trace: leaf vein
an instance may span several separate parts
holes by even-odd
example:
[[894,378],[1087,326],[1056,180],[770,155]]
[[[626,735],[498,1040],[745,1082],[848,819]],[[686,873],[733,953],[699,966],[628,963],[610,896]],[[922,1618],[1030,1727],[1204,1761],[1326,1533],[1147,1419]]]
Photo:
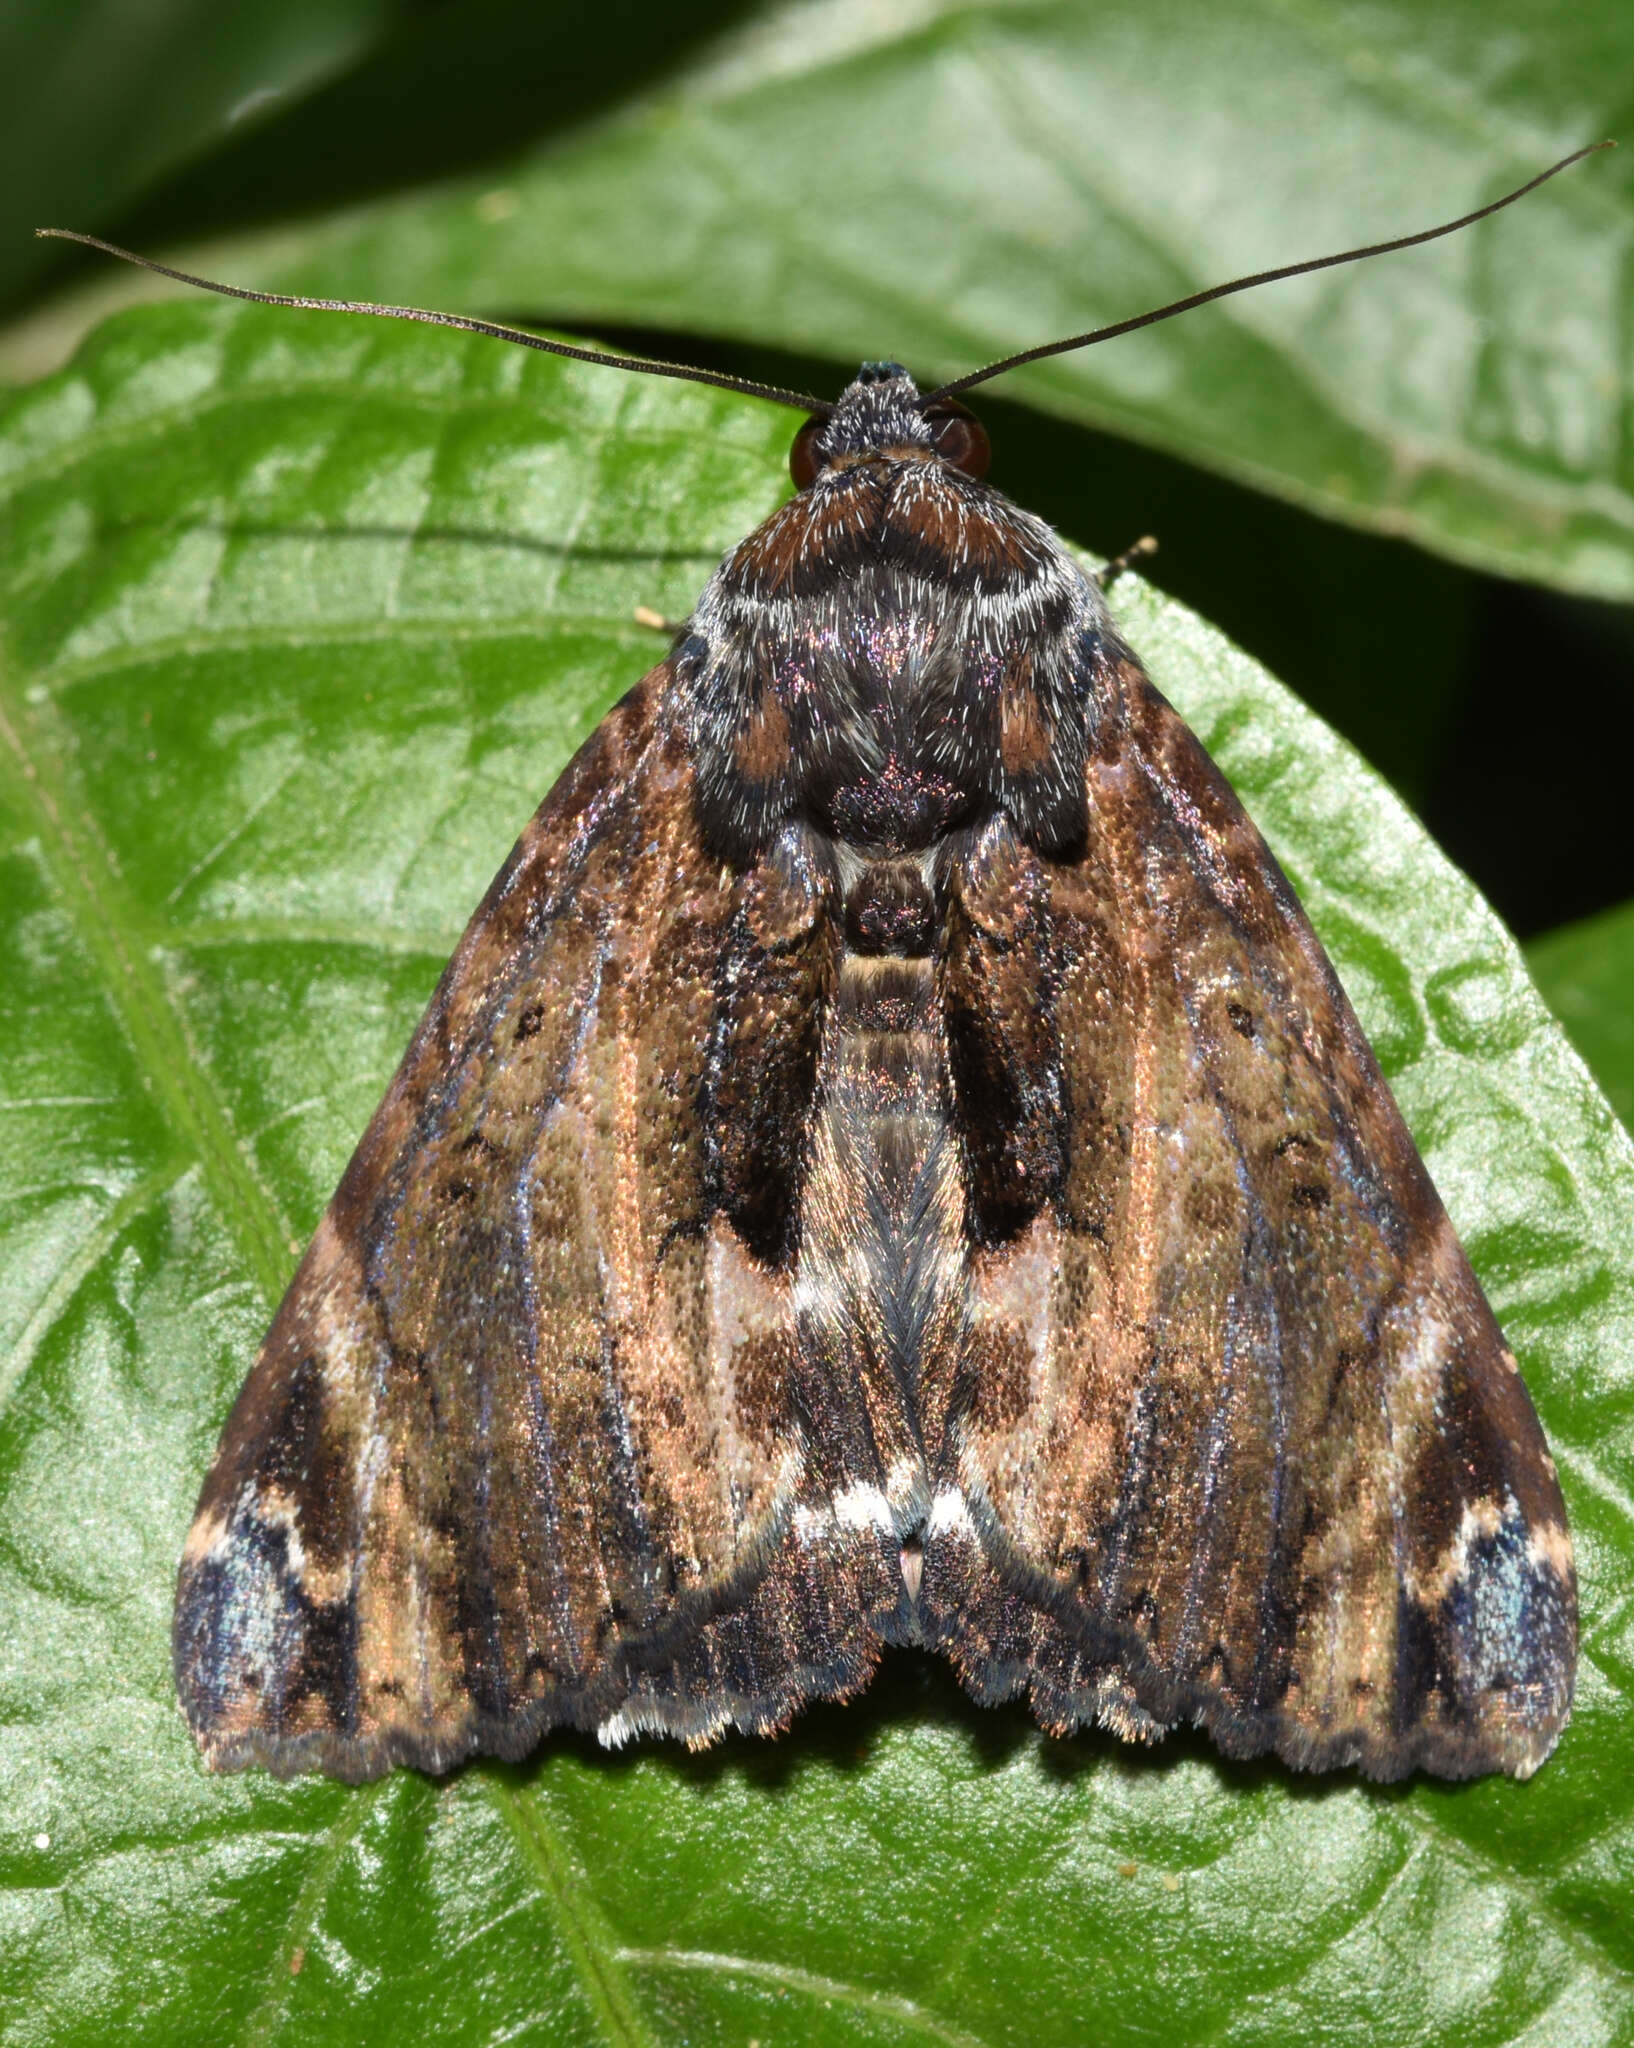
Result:
[[0,1416],[4,1413],[25,1378],[52,1326],[127,1226],[188,1171],[188,1162],[176,1161],[154,1169],[135,1181],[114,1201],[56,1272],[0,1365]]
[[287,1275],[287,1227],[281,1228],[276,1206],[258,1182],[237,1144],[225,1112],[168,997],[133,940],[140,923],[127,908],[105,867],[99,876],[47,753],[29,751],[21,728],[0,701],[0,742],[10,754],[20,801],[38,820],[43,853],[64,909],[99,971],[111,1005],[172,1127],[196,1157],[224,1213],[234,1218],[246,1253],[268,1299],[275,1299]]
[[840,2004],[896,2022],[952,2048],[986,2048],[981,2038],[940,2018],[906,1997],[771,1961],[713,1951],[658,1947],[621,1947],[616,1953],[621,1962],[647,1968],[688,1970],[751,1978],[826,2003]]
[[588,1888],[544,1810],[544,1797],[536,1781],[526,1801],[514,1790],[486,1777],[484,1781],[526,1861],[535,1873],[542,1896],[551,1909],[564,1946],[576,1968],[588,2000],[608,2040],[620,2048],[656,2048],[656,2039],[635,2001],[623,1971],[625,1956],[590,1898]]
[[275,1946],[264,1993],[248,2023],[244,2039],[247,2048],[264,2048],[288,2012],[298,1976],[291,1966],[296,1950],[302,1948],[313,1930],[344,1853],[392,1780],[381,1780],[367,1786],[354,1788],[343,1802],[299,1888],[285,1926],[283,1939]]

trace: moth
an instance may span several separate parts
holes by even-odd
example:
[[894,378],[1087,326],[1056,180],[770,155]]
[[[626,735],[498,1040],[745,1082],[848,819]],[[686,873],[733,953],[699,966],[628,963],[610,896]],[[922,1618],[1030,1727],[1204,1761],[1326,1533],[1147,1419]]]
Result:
[[[443,1772],[477,1751],[517,1759],[554,1726],[708,1743],[730,1728],[773,1734],[807,1701],[855,1694],[893,1643],[940,1650],[978,1701],[1024,1696],[1050,1732],[1096,1724],[1137,1741],[1195,1722],[1228,1754],[1396,1777],[1534,1771],[1568,1718],[1577,1641],[1573,1553],[1554,1467],[1514,1362],[1343,992],[1292,890],[1228,785],[1122,641],[1104,594],[1045,525],[986,484],[987,438],[955,394],[1006,367],[1165,316],[1172,308],[997,365],[926,396],[896,363],[867,364],[835,404],[765,392],[809,412],[790,456],[796,494],[727,555],[663,660],[606,716],[545,800],[476,912],[286,1294],[227,1424],[185,1547],[174,1612],[175,1683],[207,1764],[368,1779],[399,1763]],[[412,309],[597,361],[641,364]]]

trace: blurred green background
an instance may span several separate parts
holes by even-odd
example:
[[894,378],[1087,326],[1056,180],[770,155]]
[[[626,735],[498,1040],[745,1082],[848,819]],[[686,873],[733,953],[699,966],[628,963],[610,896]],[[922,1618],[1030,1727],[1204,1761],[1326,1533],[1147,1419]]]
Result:
[[[816,1],[780,7],[468,4],[14,4],[0,14],[0,427],[0,2035],[22,2044],[392,2041],[1078,2045],[1634,2041],[1634,1711],[1634,1151],[1538,1004],[1499,925],[1434,850],[1438,840],[1525,942],[1538,982],[1625,1121],[1634,1113],[1634,850],[1622,798],[1634,705],[1634,18],[1624,0]],[[540,323],[833,393],[865,356],[897,355],[930,379],[1246,271],[1414,229],[1468,210],[1603,134],[1630,141],[1457,241],[1239,299],[982,392],[1000,485],[1103,554],[1155,534],[1150,572],[1357,746],[1429,830],[1261,668],[1133,579],[1116,594],[1136,645],[1233,777],[1307,898],[1521,1361],[1559,1462],[1583,1569],[1584,1647],[1573,1726],[1535,1781],[1377,1788],[1225,1763],[1186,1735],[1148,1757],[1092,1734],[1052,1743],[1020,1708],[978,1711],[939,1664],[895,1656],[863,1699],[700,1758],[553,1739],[529,1764],[352,1788],[203,1776],[170,1698],[165,1645],[173,1564],[220,1416],[471,905],[571,746],[657,651],[632,606],[683,609],[717,557],[783,490],[789,415],[428,332],[155,297],[154,281],[31,236],[37,223],[86,229],[243,284],[415,302]]]

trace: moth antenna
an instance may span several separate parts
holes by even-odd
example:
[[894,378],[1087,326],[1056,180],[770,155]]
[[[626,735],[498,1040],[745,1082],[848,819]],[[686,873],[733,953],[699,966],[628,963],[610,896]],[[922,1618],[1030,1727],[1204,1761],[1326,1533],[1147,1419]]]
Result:
[[828,416],[834,409],[830,401],[723,373],[666,361],[645,359],[558,342],[522,329],[469,316],[407,306],[272,293],[229,284],[186,273],[89,234],[57,228],[37,228],[36,236],[78,243],[177,282],[223,296],[276,307],[367,315],[453,328],[578,361],[636,373],[693,382],[759,398],[809,414]]
[[926,406],[968,390],[1018,366],[1093,345],[1160,322],[1210,302],[1277,281],[1351,263],[1423,244],[1459,231],[1511,205],[1588,156],[1617,146],[1614,140],[1605,140],[1573,152],[1504,196],[1450,222],[1409,235],[1236,278],[1192,294],[1154,310],[1079,335],[1017,352],[946,384],[924,399]]

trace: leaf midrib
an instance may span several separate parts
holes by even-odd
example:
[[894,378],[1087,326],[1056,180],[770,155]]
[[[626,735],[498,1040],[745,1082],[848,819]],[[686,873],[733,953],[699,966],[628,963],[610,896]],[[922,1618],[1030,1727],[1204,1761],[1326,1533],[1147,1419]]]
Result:
[[[42,855],[70,921],[95,962],[111,1007],[176,1137],[194,1157],[225,1222],[244,1251],[266,1303],[277,1300],[288,1277],[287,1230],[281,1230],[277,1208],[244,1158],[207,1070],[199,1064],[163,987],[129,937],[138,924],[105,862],[97,864],[84,840],[97,837],[89,819],[77,814],[50,753],[26,744],[28,724],[8,669],[0,669],[0,766],[21,809],[35,818]],[[617,2048],[650,2048],[653,2038],[626,1983],[611,1932],[573,1894],[570,1876],[545,1884],[546,1856],[536,1818],[522,1811],[515,1796],[484,1776],[479,1781],[531,1864],[588,2001]],[[347,1845],[379,1793],[363,1792],[345,1800],[299,1893],[289,1926],[298,1931],[314,1924]],[[283,2014],[275,1975],[245,2037],[250,2043],[264,2040]],[[272,1966],[293,1984],[282,1943]]]
[[19,805],[36,818],[43,860],[79,938],[98,967],[106,993],[145,1078],[167,1116],[172,1132],[198,1161],[223,1213],[236,1220],[237,1236],[266,1298],[275,1300],[288,1276],[287,1232],[270,1195],[256,1184],[216,1095],[193,1056],[187,1037],[150,963],[134,940],[139,922],[128,915],[105,864],[92,855],[97,833],[88,815],[73,816],[72,800],[51,752],[30,749],[25,736],[31,720],[0,673],[0,733]]

